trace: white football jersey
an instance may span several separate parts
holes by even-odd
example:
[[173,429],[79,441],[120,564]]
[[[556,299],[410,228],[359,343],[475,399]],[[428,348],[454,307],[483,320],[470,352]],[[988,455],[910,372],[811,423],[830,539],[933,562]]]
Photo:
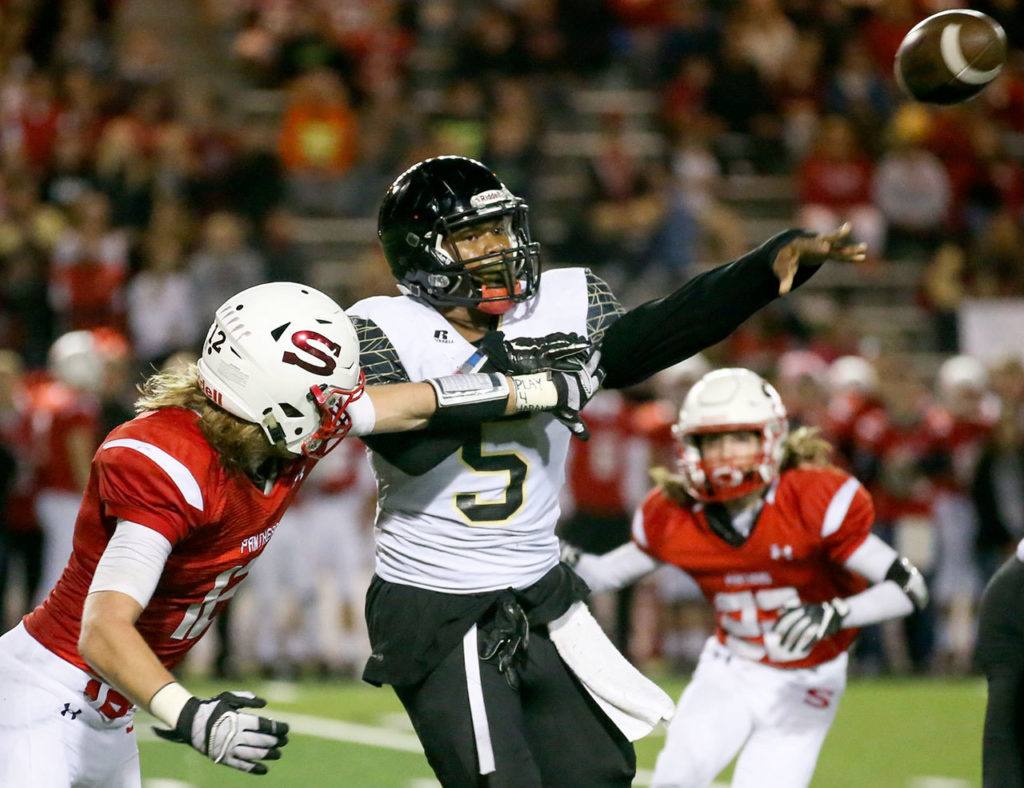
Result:
[[[470,593],[532,585],[558,562],[559,546],[555,534],[570,434],[568,428],[546,412],[482,424],[479,441],[468,441],[425,474],[414,476],[404,473],[375,452],[369,452],[378,483],[378,508],[376,526],[376,573],[385,580],[443,592]],[[418,380],[457,373],[477,351],[434,308],[409,296],[368,298],[346,310],[356,327],[361,342],[361,363],[369,385]],[[508,338],[537,337],[554,332],[575,332],[599,341],[605,330],[623,311],[604,282],[584,268],[545,271],[537,296],[501,317],[499,328]]]

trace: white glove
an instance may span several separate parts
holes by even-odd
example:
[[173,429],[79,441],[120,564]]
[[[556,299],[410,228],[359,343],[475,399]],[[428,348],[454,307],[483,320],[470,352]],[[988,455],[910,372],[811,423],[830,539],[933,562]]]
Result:
[[583,554],[583,549],[559,538],[560,552],[560,561],[571,567],[575,567]]
[[585,441],[589,438],[589,432],[578,414],[598,390],[604,378],[604,371],[599,367],[601,355],[599,351],[593,353],[584,365],[571,369],[553,370],[525,375],[513,375],[510,379],[515,391],[517,412],[548,411],[565,424],[573,434]]
[[260,761],[276,760],[281,757],[280,748],[287,744],[288,724],[238,710],[245,708],[260,708],[266,705],[266,701],[249,692],[224,692],[214,698],[202,699],[191,697],[183,706],[174,729],[154,728],[155,734],[170,741],[190,744],[195,749],[212,760],[242,771],[261,775],[267,773],[267,766]]
[[807,655],[818,642],[836,633],[841,629],[843,620],[849,612],[849,604],[844,600],[837,597],[830,601],[820,603],[802,604],[797,600],[793,600],[786,606],[776,622],[773,631],[778,638],[778,646],[793,659],[801,658]]

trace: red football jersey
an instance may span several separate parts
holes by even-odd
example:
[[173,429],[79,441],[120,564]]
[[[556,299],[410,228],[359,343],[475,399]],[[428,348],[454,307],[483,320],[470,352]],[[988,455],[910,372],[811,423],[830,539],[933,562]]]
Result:
[[926,422],[933,444],[933,451],[943,453],[948,459],[948,466],[943,471],[932,479],[937,488],[962,495],[969,495],[976,467],[984,446],[992,430],[993,421],[981,415],[974,419],[957,417],[946,409],[937,407],[930,410],[926,415]]
[[174,546],[153,595],[135,625],[145,640],[168,670],[180,662],[232,596],[248,572],[250,563],[261,554],[312,462],[298,463],[265,494],[244,475],[225,471],[216,452],[201,434],[196,413],[185,409],[167,408],[141,416],[112,430],[94,456],[88,485],[75,527],[73,554],[62,576],[46,600],[23,620],[28,631],[44,646],[81,669],[89,670],[76,649],[83,606],[97,564],[120,518],[157,530]]
[[599,516],[628,518],[630,512],[642,498],[648,486],[647,472],[650,452],[649,441],[635,429],[635,406],[615,391],[601,391],[591,400],[582,416],[590,432],[590,438],[587,442],[573,441],[570,447],[567,475],[568,487],[577,511]]
[[865,590],[868,581],[844,568],[844,562],[868,537],[874,518],[871,498],[856,479],[834,468],[786,470],[768,496],[748,539],[738,547],[731,546],[710,528],[701,505],[681,506],[656,489],[648,497],[634,520],[633,537],[638,546],[657,560],[680,567],[696,581],[717,615],[717,638],[740,655],[780,668],[807,668],[831,659],[848,649],[858,630],[845,629],[817,644],[805,659],[785,662],[765,634],[771,630],[784,603],[795,598],[813,604]]
[[76,493],[80,491],[75,479],[66,441],[69,431],[80,429],[88,430],[98,441],[99,404],[95,398],[75,391],[55,381],[49,381],[31,389],[31,427],[33,435],[32,449],[37,488],[63,490]]

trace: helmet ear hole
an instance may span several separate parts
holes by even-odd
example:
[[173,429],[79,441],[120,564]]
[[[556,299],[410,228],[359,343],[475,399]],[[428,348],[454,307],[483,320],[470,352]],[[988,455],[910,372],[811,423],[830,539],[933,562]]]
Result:
[[284,414],[290,418],[302,418],[303,414],[296,408],[292,405],[286,402],[280,402],[278,405]]

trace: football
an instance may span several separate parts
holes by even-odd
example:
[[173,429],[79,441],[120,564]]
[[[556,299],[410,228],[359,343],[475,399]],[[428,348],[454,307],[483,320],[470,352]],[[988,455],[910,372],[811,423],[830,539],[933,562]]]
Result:
[[954,104],[967,100],[979,92],[999,74],[1007,54],[1006,35],[1001,26],[989,16],[973,10],[959,9],[934,14],[914,26],[903,40],[896,55],[894,68],[897,81],[907,93],[918,101],[937,104]]

